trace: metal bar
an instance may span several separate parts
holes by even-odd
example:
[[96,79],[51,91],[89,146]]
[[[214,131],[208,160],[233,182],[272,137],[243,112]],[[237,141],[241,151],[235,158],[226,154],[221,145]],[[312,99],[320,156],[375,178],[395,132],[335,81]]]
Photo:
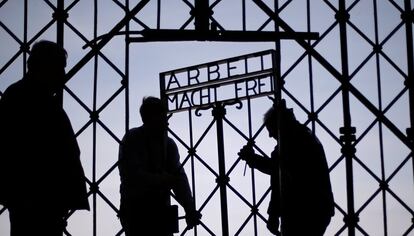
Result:
[[[352,126],[351,116],[350,111],[349,90],[347,86],[342,86],[343,117],[344,124],[340,131],[343,145],[341,151],[345,157],[347,200],[347,215],[344,220],[348,228],[348,236],[355,236],[355,231],[358,220],[355,213],[354,198],[353,160],[355,155],[355,150],[353,143],[355,140],[355,130]],[[349,83],[348,49],[347,38],[347,22],[349,18],[349,15],[346,9],[346,5],[345,0],[339,0],[339,10],[336,16],[338,22],[339,22],[341,54],[342,80],[344,82]]]
[[168,41],[212,41],[235,42],[273,42],[279,39],[310,39],[315,40],[319,38],[319,33],[299,32],[281,32],[259,31],[237,31],[233,30],[217,31],[207,31],[202,34],[196,30],[186,30],[164,29],[160,30],[152,29],[146,29],[141,31],[142,37],[132,37],[128,40],[131,42],[152,42],[161,41],[159,42]]
[[28,48],[26,48],[24,47],[29,47],[27,40],[28,21],[28,0],[25,0],[24,3],[24,12],[23,33],[23,46],[26,50],[23,51],[23,64],[22,62],[23,68],[23,75],[27,74],[26,73],[27,67],[27,60]]
[[[319,62],[331,75],[345,86],[349,88],[347,89],[370,111],[386,126],[399,140],[409,147],[411,144],[406,135],[401,132],[394,124],[377,109],[369,100],[348,81],[344,81],[341,73],[336,70],[324,57],[315,50],[315,48],[304,41],[296,38],[297,43],[301,46]],[[279,26],[288,32],[293,32],[293,29],[282,20],[279,17],[275,16],[271,9],[264,3],[260,0],[251,0],[255,3],[267,14],[272,17],[274,21],[278,22]]]
[[211,10],[210,9],[209,4],[209,0],[195,0],[194,4],[195,6],[194,12],[195,14],[195,19],[194,26],[195,24],[195,29],[198,33],[199,34],[203,35],[208,32],[210,27],[209,20]]
[[[315,111],[314,90],[313,66],[311,55],[308,55],[308,66],[309,72],[308,70],[309,76],[310,97],[310,112],[307,116],[311,119],[312,131],[314,134],[316,125],[317,114]],[[311,30],[311,7],[310,0],[307,0],[306,4],[307,14],[307,31],[310,32]],[[309,45],[311,43],[309,39],[308,41]]]
[[58,0],[57,3],[56,11],[55,12],[56,23],[57,29],[56,27],[57,33],[56,40],[58,45],[62,47],[64,47],[64,27],[65,19],[63,14],[65,13],[64,4],[64,0]]
[[106,36],[101,39],[79,62],[66,74],[66,82],[70,80],[78,71],[82,69],[84,65],[85,65],[113,38],[115,34],[121,30],[130,20],[151,0],[141,0],[133,9],[126,14],[124,18],[119,21],[109,32]]
[[216,80],[206,81],[191,85],[183,86],[176,88],[169,89],[166,93],[166,95],[170,95],[180,93],[189,92],[200,89],[208,87],[210,88],[214,88],[226,85],[235,83],[239,81],[256,80],[254,79],[261,78],[265,78],[271,76],[273,71],[271,68],[265,70],[253,72],[245,74],[231,76],[226,78],[221,78]]
[[[255,57],[261,57],[267,55],[271,55],[271,53],[275,51],[271,49],[266,50],[253,53],[247,54],[242,55],[224,59],[213,61],[207,63],[203,63],[191,66],[191,68],[202,68],[207,67],[211,65],[222,64],[226,63],[230,61],[235,61],[244,60]],[[162,74],[178,73],[185,72],[190,68],[188,67],[183,67],[181,68],[162,72]]]
[[414,177],[414,59],[413,26],[412,28],[413,20],[413,13],[411,4],[411,0],[405,0],[404,3],[405,12],[403,14],[403,20],[405,20],[406,35],[407,49],[407,73],[408,75],[405,82],[406,87],[409,89],[409,102],[410,122],[410,126],[407,130],[407,136],[409,140],[411,145],[409,147],[411,150],[411,156],[413,171],[413,179]]
[[[382,183],[386,183],[385,167],[384,148],[383,141],[384,143],[383,132],[383,127],[381,123],[378,124],[379,140],[380,152],[381,174],[381,179]],[[375,55],[376,62],[377,80],[378,100],[379,104],[379,110],[383,111],[382,104],[382,97],[381,76],[380,56],[377,52]],[[381,188],[382,198],[383,217],[383,222],[384,236],[388,236],[388,230],[387,207],[387,196],[385,188]],[[375,45],[379,45],[379,38],[378,15],[378,11],[377,0],[373,0],[374,22],[375,41]]]
[[[98,213],[97,202],[97,198],[98,190],[99,186],[96,181],[97,181],[97,123],[98,119],[97,104],[98,70],[98,53],[93,56],[94,60],[93,79],[93,103],[92,114],[96,114],[96,117],[91,116],[92,122],[92,181],[92,187],[91,185],[93,208],[92,206],[93,224],[92,231],[94,236],[98,235],[97,234],[97,217]],[[93,33],[94,37],[97,37],[98,19],[98,1],[94,0],[93,7],[93,18],[94,24]]]
[[[54,17],[56,20],[56,42],[60,47],[64,48],[64,24],[65,20],[64,13],[65,12],[64,7],[64,0],[58,0],[56,9],[54,13]],[[63,106],[63,88],[61,88],[57,91],[56,96],[58,99],[60,105]]]
[[213,109],[213,115],[216,121],[217,135],[218,160],[219,174],[217,180],[220,191],[221,211],[222,233],[223,236],[229,236],[228,208],[227,205],[227,189],[226,184],[228,181],[228,177],[226,174],[225,161],[224,142],[223,123],[223,119],[226,111],[224,105],[221,103],[217,103]]
[[[125,102],[125,131],[129,131],[129,118],[130,114],[129,107],[129,83],[130,69],[129,65],[130,59],[130,44],[126,41],[129,36],[130,26],[130,22],[127,22],[125,26],[126,33],[125,38],[125,73],[121,84],[124,86],[125,90],[125,98],[124,96]],[[129,11],[129,0],[125,0],[125,17],[126,17]]]

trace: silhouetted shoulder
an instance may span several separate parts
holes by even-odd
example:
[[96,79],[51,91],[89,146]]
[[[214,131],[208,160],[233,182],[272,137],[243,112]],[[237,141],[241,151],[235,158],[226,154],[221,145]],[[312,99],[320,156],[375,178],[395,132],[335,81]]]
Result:
[[26,90],[27,88],[26,82],[23,80],[19,80],[8,87],[5,91],[2,97],[2,99],[8,99],[9,97],[13,97],[18,94],[23,90]]
[[143,135],[143,127],[136,127],[132,128],[126,132],[123,138],[123,141],[130,139],[134,137],[144,136]]

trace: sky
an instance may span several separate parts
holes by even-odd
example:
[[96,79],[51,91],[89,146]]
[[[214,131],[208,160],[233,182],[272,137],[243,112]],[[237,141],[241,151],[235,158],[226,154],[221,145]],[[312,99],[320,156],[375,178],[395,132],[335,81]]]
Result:
[[[107,63],[106,58],[123,72],[127,66],[129,71],[129,128],[142,125],[138,112],[143,96],[160,96],[159,76],[162,72],[275,48],[275,43],[197,42],[151,42],[130,44],[129,64],[125,65],[125,37],[117,36],[102,49],[103,56],[90,60],[66,85],[91,110],[94,105],[94,76],[97,80],[96,107],[100,107],[121,87],[121,76]],[[385,115],[403,134],[410,125],[409,119],[408,94],[404,89],[404,76],[407,72],[405,28],[398,26],[401,22],[399,8],[403,8],[403,0],[360,1],[347,1],[351,22],[347,25],[349,68],[352,78],[351,83],[376,107],[385,111]],[[346,178],[344,161],[336,162],[341,156],[341,146],[338,142],[339,128],[343,126],[342,96],[338,91],[340,84],[317,60],[306,57],[298,61],[305,51],[296,41],[284,40],[281,44],[281,72],[285,77],[287,93],[283,94],[288,106],[293,108],[299,121],[306,122],[307,116],[303,108],[310,110],[323,108],[318,114],[319,123],[314,126],[315,132],[324,146],[328,163],[332,170],[330,174],[335,201],[339,207],[346,210]],[[378,189],[379,184],[370,174],[387,179],[392,176],[389,182],[391,191],[410,208],[414,209],[413,161],[403,162],[411,152],[387,127],[377,122],[375,117],[356,97],[350,94],[352,125],[356,127],[357,150],[354,168],[355,207],[358,211]],[[254,178],[256,198],[260,198],[270,185],[269,177],[248,168],[244,175],[244,162],[238,162],[237,152],[246,142],[232,127],[232,123],[245,134],[249,135],[248,105],[245,101],[240,110],[233,106],[228,106],[224,128],[224,139],[226,166],[227,170],[234,166],[230,175],[231,188],[227,188],[230,225],[230,235],[234,235],[250,214],[250,208],[231,190],[235,189],[251,202],[253,198],[252,174]],[[93,159],[96,158],[96,179],[100,178],[118,159],[118,144],[116,139],[121,139],[125,132],[125,90],[100,113],[100,120],[115,135],[115,139],[99,124],[96,130],[96,154],[93,148],[93,127],[89,126],[77,138],[82,151],[81,159],[87,178],[93,179]],[[380,193],[361,211],[359,224],[368,235],[384,235],[383,218],[383,198],[386,204],[388,235],[401,235],[411,226],[412,214],[389,193]],[[335,13],[332,7],[338,8],[338,1],[327,1],[318,0],[310,2],[310,30],[323,36],[314,48],[337,70],[341,72],[341,57],[338,25],[334,25]],[[69,12],[68,23],[65,27],[65,47],[68,52],[67,72],[89,51],[82,48],[86,41],[94,38],[94,1],[80,0]],[[190,180],[194,182],[197,207],[203,206],[203,223],[217,235],[221,235],[220,204],[218,191],[204,207],[206,200],[216,185],[214,174],[198,160],[194,159],[194,175],[189,161],[184,165]],[[4,67],[19,50],[19,45],[4,28],[0,26],[0,92],[23,76],[23,59],[21,55],[8,66]],[[170,119],[170,129],[186,143],[197,142],[212,120],[211,110],[205,110],[198,118],[192,110],[190,125],[188,112],[175,113]],[[214,8],[214,17],[226,30],[239,30],[243,29],[241,1],[222,0]],[[181,27],[188,18],[189,9],[182,0],[163,0],[161,6],[160,28],[165,29],[175,29]],[[23,1],[14,0],[5,2],[0,8],[0,22],[13,32],[22,41],[24,37],[24,20]],[[52,10],[44,1],[28,1],[28,19],[27,38],[31,39],[51,20]],[[123,16],[123,10],[111,0],[98,1],[96,35],[106,34]],[[97,235],[115,235],[121,228],[115,212],[101,198],[97,197],[96,219]],[[279,15],[296,31],[307,31],[306,0],[292,0]],[[197,153],[202,160],[218,173],[216,126],[214,125],[197,148]],[[78,211],[69,219],[68,230],[72,235],[93,235],[93,212]],[[79,131],[89,119],[89,115],[81,105],[66,92],[64,98],[64,107],[70,118],[75,131]],[[115,207],[119,207],[119,174],[115,168],[100,185],[100,190],[112,203]],[[265,96],[251,101],[251,130],[253,134],[261,128],[263,114],[272,104]],[[246,0],[246,30],[258,30],[268,18],[250,0]],[[149,3],[136,17],[151,28],[157,27],[156,10],[156,0]],[[269,155],[276,143],[263,130],[255,141],[262,151]],[[344,226],[342,213],[337,209],[325,235],[334,235]],[[9,227],[7,211],[0,215],[0,235],[8,235]],[[373,47],[366,41],[375,42],[376,36],[382,45],[382,54],[370,56]],[[54,25],[38,38],[55,41],[56,31]],[[251,219],[239,235],[253,235],[253,223]],[[258,235],[269,235],[263,221],[258,218]],[[265,218],[269,196],[259,205],[259,211]],[[177,140],[182,161],[186,160],[188,150]],[[374,2],[377,6],[378,18],[378,35],[375,29]],[[135,21],[130,24],[131,30],[142,30],[141,26]],[[197,235],[211,235],[201,227],[197,227]],[[272,30],[273,24],[267,24],[263,30]],[[184,230],[185,226],[182,220],[179,227]],[[130,1],[131,7],[139,1]],[[193,28],[193,21],[186,28]],[[66,1],[66,7],[74,1]],[[280,1],[280,7],[288,1]],[[346,229],[339,235],[347,235]],[[401,170],[395,172],[402,162]],[[74,30],[82,33],[81,38]],[[270,7],[272,1],[265,1]],[[192,231],[185,235],[194,235]]]

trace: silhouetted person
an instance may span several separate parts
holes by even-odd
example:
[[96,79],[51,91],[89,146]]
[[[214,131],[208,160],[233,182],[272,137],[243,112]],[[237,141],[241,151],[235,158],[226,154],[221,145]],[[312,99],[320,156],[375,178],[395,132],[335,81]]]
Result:
[[28,61],[28,71],[24,78],[8,87],[0,101],[0,203],[8,208],[9,212],[11,232],[11,236],[45,235],[49,236],[62,235],[65,226],[64,217],[69,210],[82,209],[89,209],[83,171],[79,157],[80,152],[70,121],[54,93],[62,87],[65,75],[66,57],[66,51],[55,43],[48,41],[41,41],[33,45]]
[[[283,236],[322,236],[329,224],[331,218],[334,214],[334,205],[328,169],[323,147],[315,135],[304,125],[298,122],[293,113],[292,109],[286,109],[284,99],[280,106],[269,109],[264,116],[264,123],[269,133],[269,136],[277,140],[278,144],[271,154],[271,158],[266,158],[255,153],[251,145],[244,146],[239,153],[240,157],[245,160],[250,167],[255,168],[264,173],[271,175],[271,185],[272,191],[268,211],[269,216],[267,227],[274,234],[278,234],[279,222],[279,218],[281,218],[281,231]],[[280,119],[280,140],[278,140],[278,119]]]
[[186,213],[187,226],[190,228],[198,224],[201,216],[194,208],[194,203],[186,174],[179,161],[179,155],[177,147],[174,141],[166,135],[167,127],[167,121],[166,112],[162,104],[160,99],[153,97],[146,97],[143,100],[140,112],[143,123],[141,127],[131,129],[125,135],[120,146],[119,155],[119,168],[121,180],[120,192],[121,196],[120,219],[125,231],[126,236],[149,235],[158,236],[171,235],[177,231],[178,219],[171,204],[170,197],[170,190],[172,189],[175,195],[176,200],[183,206]]

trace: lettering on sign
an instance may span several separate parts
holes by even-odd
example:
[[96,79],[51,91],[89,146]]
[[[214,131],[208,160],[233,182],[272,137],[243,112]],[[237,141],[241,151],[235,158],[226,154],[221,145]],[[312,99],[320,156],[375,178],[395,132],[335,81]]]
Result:
[[249,98],[273,94],[275,85],[274,80],[274,70],[273,66],[274,50],[270,50],[226,59],[160,73],[161,98],[166,102],[170,113],[207,106],[220,101],[242,100]]

